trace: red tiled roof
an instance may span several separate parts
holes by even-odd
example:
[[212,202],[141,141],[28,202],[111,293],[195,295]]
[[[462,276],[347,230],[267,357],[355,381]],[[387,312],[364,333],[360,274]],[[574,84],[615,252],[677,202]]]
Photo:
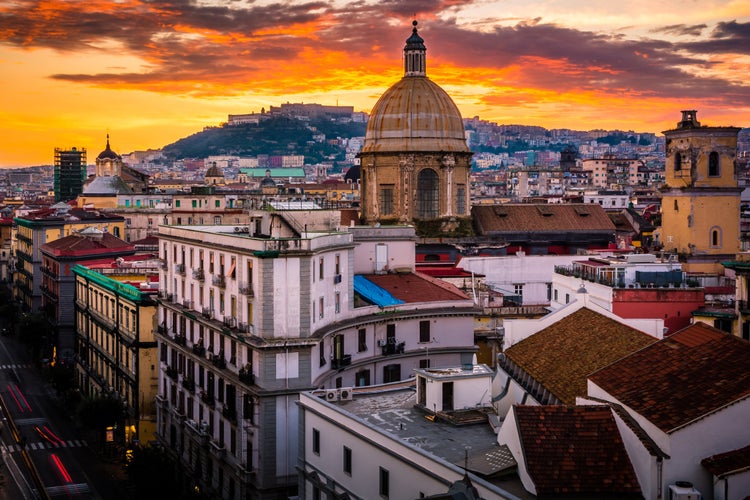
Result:
[[527,406],[515,405],[516,421],[527,470],[536,488],[536,495],[564,495],[617,494],[640,499],[641,489],[609,406]]
[[704,459],[700,462],[705,468],[715,476],[720,478],[750,469],[750,445],[743,448],[719,454]]
[[621,403],[646,418],[660,429],[667,433],[718,410],[727,405],[750,396],[750,343],[699,322],[680,331],[606,367],[591,375],[589,379],[613,396]]
[[109,233],[103,233],[100,238],[93,238],[77,234],[73,234],[42,245],[41,249],[56,255],[71,255],[92,253],[99,253],[96,251],[113,250],[121,251],[134,250],[133,245]]
[[586,308],[582,308],[577,311],[505,350],[505,356],[522,368],[563,403],[573,405],[578,397],[587,396],[587,378],[589,374],[657,341],[654,337]]
[[408,303],[441,301],[460,300],[466,300],[470,298],[456,287],[444,281],[418,273],[390,273],[386,274],[375,274],[365,275],[366,279],[386,290],[394,297]]
[[615,227],[603,208],[597,204],[507,204],[494,206],[486,205],[479,205],[472,207],[472,215],[481,235],[496,232],[509,232],[514,233],[530,231],[541,232],[550,231],[554,232],[565,231],[610,231],[614,233]]

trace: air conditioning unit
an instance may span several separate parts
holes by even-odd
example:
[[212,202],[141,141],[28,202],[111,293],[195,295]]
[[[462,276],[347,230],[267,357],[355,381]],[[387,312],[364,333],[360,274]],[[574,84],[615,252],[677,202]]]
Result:
[[325,400],[333,402],[334,401],[338,401],[339,397],[339,391],[335,389],[331,390],[326,390],[325,396]]
[[675,483],[669,486],[669,500],[700,500],[702,497],[701,493],[693,487],[692,483],[688,481],[676,481]]
[[340,389],[339,390],[339,399],[343,401],[353,400],[353,393],[352,388],[342,388]]
[[196,421],[192,419],[188,419],[187,422],[188,425],[193,428],[197,428],[198,426]]
[[377,346],[380,347],[385,347],[386,345],[386,340],[384,339],[378,339],[377,342]]
[[245,226],[236,226],[238,227],[234,227],[234,232],[237,233],[249,233],[249,227]]
[[203,434],[207,433],[209,426],[208,427],[208,422],[204,421],[201,421],[199,429],[201,434]]

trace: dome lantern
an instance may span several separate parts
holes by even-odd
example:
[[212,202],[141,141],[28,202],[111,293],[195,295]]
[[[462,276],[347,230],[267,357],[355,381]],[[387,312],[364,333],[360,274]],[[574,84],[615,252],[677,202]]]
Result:
[[404,56],[405,72],[404,76],[426,76],[426,48],[424,44],[424,40],[418,35],[417,28],[417,20],[413,21],[413,28],[412,35],[406,41],[406,45],[404,49]]

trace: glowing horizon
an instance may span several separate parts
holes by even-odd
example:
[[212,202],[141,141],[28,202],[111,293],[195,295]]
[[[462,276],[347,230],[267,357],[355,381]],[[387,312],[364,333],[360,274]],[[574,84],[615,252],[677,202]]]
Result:
[[[90,161],[103,149],[109,131],[113,149],[119,153],[158,148],[226,120],[228,115],[248,113],[290,102],[349,105],[368,114],[379,96],[402,76],[401,53],[415,15],[427,49],[427,75],[450,94],[466,119],[475,116],[492,122],[581,130],[604,129],[659,133],[675,126],[683,109],[698,109],[701,124],[750,127],[750,9],[748,2],[717,0],[708,5],[670,0],[655,4],[641,0],[630,0],[626,5],[584,1],[565,2],[516,0],[426,0],[410,6],[393,0],[384,2],[293,1],[286,2],[239,0],[230,4],[209,1],[144,3],[138,0],[76,2],[19,0],[0,6],[0,104],[0,167],[52,164],[54,148],[87,148]],[[676,11],[682,24],[674,24]]]

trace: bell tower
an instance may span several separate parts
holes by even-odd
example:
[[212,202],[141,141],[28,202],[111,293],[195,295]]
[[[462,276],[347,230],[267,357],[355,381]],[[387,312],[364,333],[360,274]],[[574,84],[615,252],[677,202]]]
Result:
[[703,126],[697,121],[697,110],[685,110],[675,129],[665,131],[666,143],[665,184],[662,189],[662,224],[660,240],[665,250],[679,252],[687,257],[687,265],[683,267],[690,272],[720,272],[720,261],[727,258],[732,259],[739,250],[740,226],[740,196],[742,189],[738,185],[735,169],[736,163],[737,137],[740,129],[736,127],[713,127]]

